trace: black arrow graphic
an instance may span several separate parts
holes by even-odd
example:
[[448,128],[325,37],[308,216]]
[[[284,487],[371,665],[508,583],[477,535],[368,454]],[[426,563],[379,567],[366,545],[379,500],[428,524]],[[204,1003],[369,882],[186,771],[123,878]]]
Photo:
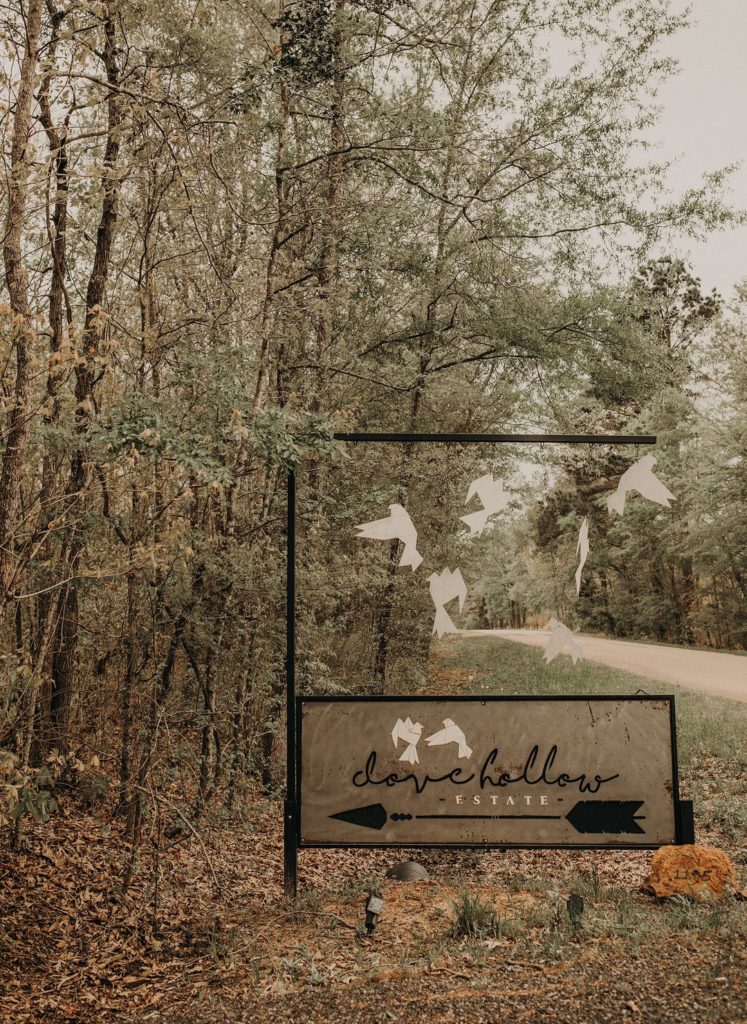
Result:
[[387,822],[387,813],[382,804],[378,803],[340,812],[329,817],[340,820],[369,829],[380,830]]
[[[581,834],[645,834],[645,830],[636,823],[644,817],[636,814],[644,801],[590,801],[578,801],[566,816],[566,820]],[[407,813],[388,813],[382,804],[378,803],[347,810],[334,814],[329,817],[361,827],[380,831],[390,818],[394,822],[414,820],[492,820],[496,821],[535,820],[562,820],[562,815],[540,814],[450,814],[446,813],[418,815]]]
[[637,819],[644,817],[636,814],[644,801],[626,801],[604,800],[602,801],[578,801],[566,817],[577,832],[585,834],[644,834],[645,830],[637,824]]

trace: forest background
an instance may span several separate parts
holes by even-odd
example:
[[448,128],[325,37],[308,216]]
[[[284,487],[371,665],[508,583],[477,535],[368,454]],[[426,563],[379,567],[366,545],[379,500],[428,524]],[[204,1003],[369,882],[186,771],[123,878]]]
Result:
[[[299,465],[299,679],[304,692],[398,692],[423,680],[431,641],[432,609],[424,577],[459,564],[471,590],[463,622],[475,626],[520,625],[556,614],[569,625],[612,635],[735,649],[747,645],[747,372],[745,290],[729,302],[705,290],[671,248],[671,232],[703,234],[736,219],[721,195],[729,175],[715,172],[674,201],[666,198],[665,169],[645,149],[657,84],[674,70],[661,44],[685,22],[662,0],[307,0],[286,6],[245,0],[25,0],[1,5],[4,304],[0,310],[0,640],[0,812],[15,839],[26,811],[43,818],[53,806],[53,781],[82,773],[90,801],[110,800],[134,841],[156,795],[181,780],[176,824],[197,821],[210,800],[234,808],[257,776],[268,792],[275,784],[284,697],[285,470]],[[622,519],[608,516],[604,499],[636,453],[616,448],[546,450],[530,468],[526,448],[483,452],[453,447],[349,448],[333,440],[334,431],[354,429],[464,432],[531,430],[589,433],[656,433],[657,472],[677,497],[671,509],[633,502]],[[506,477],[515,501],[494,529],[473,543],[457,534],[469,479],[488,470]],[[406,505],[417,524],[425,561],[419,572],[397,571],[398,548],[355,539],[354,524],[383,516],[392,501]],[[579,599],[573,586],[577,529],[586,515],[592,523],[592,549]]]

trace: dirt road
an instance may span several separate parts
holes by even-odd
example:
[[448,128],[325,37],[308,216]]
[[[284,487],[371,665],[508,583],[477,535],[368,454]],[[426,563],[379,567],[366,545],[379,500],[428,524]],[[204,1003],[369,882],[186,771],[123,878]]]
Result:
[[[578,633],[584,658],[669,683],[683,685],[716,696],[747,702],[747,656],[743,656],[602,638]],[[470,630],[462,632],[464,636],[493,636],[544,648],[551,636],[548,630]]]

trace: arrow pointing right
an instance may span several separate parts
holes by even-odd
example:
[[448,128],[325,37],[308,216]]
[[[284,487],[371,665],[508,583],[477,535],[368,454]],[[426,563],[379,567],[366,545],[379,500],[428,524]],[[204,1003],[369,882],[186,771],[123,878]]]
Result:
[[645,830],[636,823],[637,813],[644,801],[623,801],[608,800],[604,801],[578,801],[565,817],[579,833],[612,834],[645,834]]

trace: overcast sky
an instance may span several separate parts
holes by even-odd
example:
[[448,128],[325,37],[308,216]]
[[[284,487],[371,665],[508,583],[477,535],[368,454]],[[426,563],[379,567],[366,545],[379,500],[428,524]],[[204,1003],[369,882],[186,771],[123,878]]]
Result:
[[[747,210],[747,0],[691,0],[693,26],[670,40],[667,51],[681,62],[681,72],[666,84],[659,93],[658,102],[663,108],[658,128],[651,136],[661,142],[661,157],[680,157],[670,173],[671,186],[679,192],[699,181],[703,172],[742,160],[746,164],[733,175],[732,204]],[[714,234],[705,242],[682,241],[683,249],[691,254],[693,267],[707,290],[715,285],[727,296],[737,281],[747,279],[747,227]],[[679,2],[678,10],[688,5]]]

